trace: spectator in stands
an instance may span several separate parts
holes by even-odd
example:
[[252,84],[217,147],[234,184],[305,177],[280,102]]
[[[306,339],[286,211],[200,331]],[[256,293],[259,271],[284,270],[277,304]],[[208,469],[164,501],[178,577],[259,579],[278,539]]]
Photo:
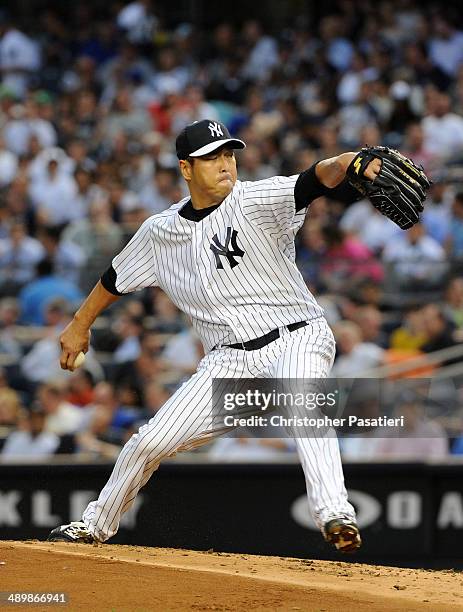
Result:
[[140,353],[137,358],[120,364],[115,370],[112,377],[112,381],[118,391],[120,400],[124,405],[141,407],[145,406],[144,391],[145,384],[151,380],[157,379],[165,370],[165,366],[161,359],[162,345],[157,333],[146,330],[140,335]]
[[284,127],[284,117],[280,108],[265,108],[264,99],[261,91],[256,88],[248,89],[244,110],[245,117],[241,121],[247,125],[246,130],[240,134],[245,137],[248,144],[257,144],[260,139],[270,137],[276,135]]
[[136,422],[141,418],[143,414],[141,410],[137,408],[122,405],[119,397],[113,385],[105,381],[101,381],[95,385],[92,404],[88,405],[85,411],[85,418],[83,430],[85,431],[92,419],[93,413],[100,408],[105,412],[109,412],[112,416],[105,435],[105,440],[117,444],[125,442],[126,433],[132,426]]
[[449,158],[458,153],[463,145],[463,118],[451,112],[451,102],[448,93],[430,89],[428,91],[427,112],[421,123],[424,133],[424,146],[434,155],[443,160]]
[[399,351],[408,351],[413,352],[421,350],[427,340],[426,329],[424,318],[424,313],[421,305],[409,307],[405,312],[402,324],[392,332],[390,339],[390,348]]
[[87,218],[72,222],[67,227],[62,235],[62,243],[66,245],[71,244],[76,245],[85,256],[85,267],[78,266],[80,277],[79,285],[85,291],[93,286],[99,278],[102,269],[108,267],[112,258],[120,249],[123,243],[123,233],[118,224],[112,220],[109,202],[106,197],[96,198],[90,205]]
[[39,184],[47,181],[50,177],[50,162],[57,162],[56,176],[62,175],[66,177],[72,177],[76,164],[75,160],[67,155],[66,151],[59,147],[48,147],[32,154],[31,159],[29,164],[23,168],[27,173],[30,180],[30,184]]
[[17,98],[24,98],[31,80],[32,76],[39,71],[41,63],[38,44],[19,29],[14,23],[10,15],[3,8],[0,18],[0,72],[3,86],[11,90]]
[[422,222],[428,235],[444,246],[450,234],[450,228],[452,199],[448,185],[438,173],[433,179],[433,184],[432,184],[427,198],[422,216]]
[[75,220],[85,219],[88,216],[90,204],[97,199],[104,197],[104,192],[93,183],[94,177],[92,171],[82,166],[77,166],[74,172],[74,178],[76,185],[76,192],[73,201],[73,212]]
[[438,422],[428,419],[424,410],[417,400],[407,399],[400,404],[394,411],[394,417],[404,417],[404,426],[398,434],[397,429],[385,429],[380,432],[382,437],[378,439],[376,447],[377,459],[387,457],[396,459],[422,461],[430,458],[439,459],[445,459],[448,454],[448,440],[444,430]]
[[367,279],[378,281],[382,279],[383,274],[381,266],[373,257],[372,253],[357,237],[349,236],[338,227],[331,225],[325,225],[322,230],[325,244],[327,248],[321,263],[321,272],[325,287],[332,291],[343,291],[360,280]]
[[80,279],[80,273],[86,261],[85,253],[83,249],[74,243],[61,239],[61,228],[57,226],[46,226],[40,228],[38,235],[40,242],[44,248],[45,256],[53,261],[54,268],[56,275],[78,284]]
[[385,351],[380,347],[370,342],[363,342],[361,330],[358,325],[350,321],[343,321],[335,325],[334,330],[336,339],[340,354],[336,359],[335,363],[332,370],[332,375],[345,378],[358,376],[367,371],[381,365]]
[[70,319],[71,309],[70,304],[61,298],[54,298],[45,305],[44,316],[44,323],[47,328],[47,335],[34,343],[29,352],[22,358],[20,366],[22,375],[27,381],[34,383],[47,381],[51,376],[55,379],[63,377],[62,371],[59,365],[59,336],[63,329]]
[[127,311],[122,311],[117,316],[113,324],[113,328],[119,340],[117,348],[113,354],[113,359],[114,363],[121,363],[129,361],[133,361],[137,359],[140,353],[140,343],[139,338],[143,330],[143,318],[130,315]]
[[[73,308],[67,301],[60,298],[56,298],[49,301],[45,307],[45,318],[46,332],[43,338],[35,342],[30,350],[21,360],[20,367],[23,378],[33,386],[38,382],[44,382],[50,379],[57,380],[69,380],[70,373],[61,369],[59,362],[60,352],[59,337],[64,327],[69,321]],[[91,347],[87,354],[84,368],[90,372],[95,379],[101,379],[103,373],[101,367],[95,358],[93,350]],[[26,388],[31,387],[26,384]]]
[[421,164],[427,173],[432,171],[435,161],[435,157],[426,147],[424,141],[424,133],[422,125],[416,121],[411,121],[408,125],[405,131],[405,139],[401,150],[404,155],[414,160],[414,163]]
[[0,355],[7,355],[17,360],[22,356],[22,348],[16,337],[15,330],[20,314],[20,308],[17,300],[13,298],[4,298],[0,300]]
[[456,29],[449,19],[442,15],[436,13],[432,22],[433,34],[429,46],[429,56],[432,62],[450,77],[455,77],[458,69],[463,62],[463,32]]
[[220,120],[219,114],[214,106],[205,100],[203,88],[197,84],[190,84],[184,89],[183,104],[183,108],[180,109],[176,117],[175,122],[176,129],[181,129],[186,125],[195,121],[200,121],[205,119]]
[[152,124],[149,116],[145,109],[135,108],[132,101],[131,93],[128,87],[124,87],[117,91],[111,110],[101,126],[103,140],[110,146],[113,146],[116,138],[121,133],[130,137],[141,137],[144,133],[152,128]]
[[454,277],[448,281],[448,283],[445,289],[443,307],[443,311],[446,318],[453,323],[456,329],[463,329],[463,277]]
[[[182,63],[180,59],[179,54],[175,46],[169,45],[165,45],[160,51],[157,57],[157,69],[150,82],[156,94],[161,98],[168,98],[170,94],[179,94],[189,84],[191,77],[191,68],[186,62]],[[176,118],[172,115],[171,120]],[[170,126],[175,131],[175,127]]]
[[[98,126],[98,111],[96,94],[83,84],[77,97],[74,116],[76,124],[74,134],[76,138],[88,141],[93,135]],[[89,86],[93,85],[95,65],[93,61],[88,57],[79,57],[76,61],[76,70],[78,73],[78,78],[83,81],[86,81]],[[77,166],[74,173],[74,177],[80,188],[81,194],[85,197],[85,187],[89,187],[90,177],[86,180],[83,174],[78,175],[80,170],[86,170],[82,167]]]
[[445,260],[445,252],[438,242],[426,234],[425,229],[422,223],[418,223],[411,228],[390,241],[384,250],[382,258],[384,262],[390,265],[401,287],[410,290],[422,290],[434,287],[443,280],[447,267]]
[[37,155],[42,148],[46,148],[53,147],[57,141],[57,134],[52,122],[48,119],[41,116],[40,107],[35,96],[31,97],[24,102],[24,105],[16,105],[10,109],[10,119],[5,126],[4,133],[4,137],[8,147],[19,156],[33,155]]
[[34,238],[27,235],[25,224],[20,220],[14,220],[10,227],[8,238],[0,239],[0,290],[2,294],[16,294],[22,286],[33,279],[35,270],[38,263],[45,255],[45,250],[40,242]]
[[158,167],[154,174],[153,180],[148,183],[142,190],[140,194],[140,201],[145,209],[150,215],[159,213],[171,206],[174,201],[173,197],[173,190],[175,186],[177,178],[177,173],[175,169],[169,168]]
[[137,194],[126,191],[120,199],[118,208],[120,215],[120,220],[125,230],[132,236],[143,222],[149,215],[148,211],[145,208]]
[[354,103],[358,100],[360,93],[360,88],[364,80],[368,79],[371,75],[375,74],[374,69],[368,67],[365,54],[357,50],[353,53],[351,65],[343,74],[337,87],[337,95],[338,99],[342,105]]
[[82,454],[89,454],[93,457],[98,457],[113,460],[120,454],[121,447],[112,443],[107,441],[107,432],[112,420],[113,416],[110,410],[101,405],[96,405],[93,410],[90,418],[90,422],[84,430],[77,433],[75,438],[77,445],[77,453]]
[[69,301],[71,304],[76,305],[84,298],[79,288],[73,283],[58,276],[54,273],[53,263],[48,259],[43,259],[37,265],[36,272],[38,278],[22,289],[19,295],[19,299],[21,310],[21,321],[23,324],[36,325],[45,325],[45,308],[48,302],[53,299],[59,297]]
[[151,302],[150,306],[153,310],[154,320],[153,329],[159,333],[174,334],[181,332],[185,329],[185,321],[183,315],[176,306],[161,289],[156,288],[152,290],[151,297]]
[[448,255],[454,260],[458,260],[454,263],[460,263],[463,258],[463,192],[458,192],[455,196],[452,204],[449,222],[449,231],[446,242],[446,248]]
[[4,222],[0,237],[7,237],[7,230],[16,222],[22,221],[25,226],[30,237],[34,234],[36,225],[33,208],[28,195],[28,188],[29,182],[25,173],[19,170],[5,194],[5,208],[3,212],[7,217]]
[[69,434],[73,434],[80,430],[83,424],[83,414],[81,409],[66,401],[66,385],[56,382],[47,382],[40,385],[37,390],[36,397],[45,415],[44,431],[54,433],[59,436]]
[[371,83],[364,81],[361,86],[359,96],[356,102],[342,107],[338,110],[339,130],[339,140],[348,146],[354,148],[362,145],[361,140],[361,132],[364,126],[376,122],[376,113],[371,103],[372,93]]
[[381,253],[385,246],[389,244],[395,237],[400,235],[400,229],[391,221],[374,208],[369,201],[364,199],[351,205],[342,216],[339,225],[341,229],[349,235],[354,235],[375,254]]
[[54,154],[50,154],[46,174],[40,179],[33,180],[31,183],[29,194],[33,203],[39,223],[45,225],[61,225],[80,217],[81,213],[79,209],[74,205],[77,194],[77,185],[73,177],[59,170],[59,157]]
[[151,0],[139,0],[130,2],[120,9],[117,15],[117,25],[121,30],[127,34],[127,38],[132,42],[138,44],[147,43],[151,41],[156,31],[158,20],[153,12],[153,8]]
[[134,74],[140,75],[144,83],[150,83],[153,75],[153,69],[151,64],[138,52],[137,47],[128,41],[122,40],[118,37],[118,44],[117,54],[106,62],[99,68],[97,77],[98,83],[103,89],[101,99],[106,111],[111,104],[121,83],[126,82],[127,75]]
[[[18,393],[5,385],[0,388],[0,447],[2,441],[13,431],[16,429],[22,416],[22,408],[20,399]],[[2,377],[5,383],[5,375],[3,371]]]
[[210,99],[220,100],[235,105],[242,105],[244,101],[248,84],[246,79],[241,70],[241,64],[240,59],[235,49],[227,56],[222,60],[218,60],[215,66],[211,65],[210,77],[210,81],[207,92]]
[[10,184],[13,180],[17,172],[18,166],[18,159],[16,154],[6,148],[3,137],[0,136],[0,189]]
[[457,114],[462,115],[463,107],[463,74],[462,65],[458,70],[458,76],[456,81],[452,85],[452,97],[454,101],[453,109]]
[[322,18],[320,25],[320,36],[325,54],[325,58],[330,66],[341,72],[347,70],[351,64],[353,56],[353,47],[351,41],[344,36],[346,25],[340,15],[331,14]]
[[145,385],[144,393],[145,403],[141,418],[148,420],[154,416],[161,407],[162,407],[172,394],[167,386],[159,383],[158,381],[152,380]]
[[264,34],[261,23],[255,20],[250,20],[244,23],[242,31],[242,37],[244,45],[248,52],[246,61],[243,67],[243,75],[248,79],[254,82],[262,81],[269,77],[271,71],[276,65],[278,61],[277,46],[275,39],[270,36]]
[[263,163],[262,156],[259,148],[254,145],[250,145],[240,154],[239,158],[240,180],[244,180],[255,181],[267,178],[276,174],[275,169]]
[[199,361],[204,355],[204,351],[201,343],[197,335],[193,329],[188,329],[174,335],[174,336],[167,341],[161,355],[166,367],[174,372],[181,380],[186,375],[190,376],[196,371]]
[[369,280],[363,280],[354,287],[352,295],[355,295],[356,302],[360,304],[371,305],[378,309],[382,309],[384,305],[384,293],[382,284]]
[[323,224],[318,220],[306,219],[298,236],[298,240],[297,257],[298,267],[302,272],[304,278],[309,287],[313,288],[314,292],[319,290],[322,285],[321,272],[321,264],[323,256],[327,248],[322,230]]
[[67,401],[76,406],[82,407],[86,407],[94,401],[94,380],[92,375],[87,368],[80,368],[74,372],[72,376],[68,380],[66,398]]
[[363,342],[370,342],[384,348],[388,347],[388,338],[383,328],[383,316],[380,310],[374,306],[370,305],[364,305],[357,308],[352,319],[359,327],[362,335]]
[[[338,130],[336,122],[325,122],[323,126],[317,125],[318,131],[316,135],[316,139],[318,143],[316,154],[316,159],[332,157],[341,154],[341,148],[338,139]],[[308,164],[304,165],[303,168],[309,167],[317,160],[310,160]],[[265,176],[271,176],[272,172]],[[240,154],[240,159],[243,157]]]
[[401,74],[403,78],[406,78],[409,83],[415,83],[418,91],[414,98],[419,98],[422,94],[422,88],[431,85],[440,90],[446,90],[449,86],[452,80],[439,66],[432,62],[428,56],[428,49],[425,41],[417,39],[407,43],[404,47],[403,64],[401,67]]
[[[68,173],[74,172],[75,174],[77,167],[92,175],[94,181],[97,177],[95,171],[97,167],[95,160],[90,157],[91,146],[88,140],[83,140],[79,138],[74,138],[65,144],[65,153],[68,158]],[[90,188],[91,195],[88,199],[90,200],[100,196],[100,188],[93,182]],[[76,182],[78,181],[78,177],[75,176]],[[84,197],[87,193],[87,190],[85,190]]]
[[37,459],[47,457],[54,454],[58,448],[60,443],[60,437],[55,433],[50,431],[46,431],[46,423],[47,415],[44,409],[39,406],[34,406],[23,418],[20,429],[13,431],[9,434],[1,451],[1,460],[24,457],[32,459]]
[[[132,300],[128,295],[127,297],[129,298],[124,301],[124,308],[125,312],[131,316],[141,318],[145,317],[145,310],[143,302],[137,299],[132,296]],[[150,330],[152,326],[148,326]]]
[[[392,107],[388,116],[386,128],[389,139],[394,139],[400,143],[403,135],[407,129],[407,127],[419,118],[413,108],[412,99],[412,87],[405,80],[398,80],[392,84],[389,90],[390,96],[392,100]],[[378,141],[371,144],[380,144]],[[417,139],[419,143],[419,135]]]
[[[424,327],[427,338],[426,343],[422,346],[422,350],[427,353],[431,353],[449,348],[456,344],[454,336],[454,326],[445,316],[442,309],[438,306],[434,304],[429,304],[423,307],[423,313]],[[448,365],[455,360],[450,359],[446,359],[441,361],[441,365]],[[460,357],[457,361],[461,361]]]

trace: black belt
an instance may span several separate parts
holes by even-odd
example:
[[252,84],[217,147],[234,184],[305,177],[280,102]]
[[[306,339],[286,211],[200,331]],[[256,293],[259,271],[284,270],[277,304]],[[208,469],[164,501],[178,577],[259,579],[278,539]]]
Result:
[[[279,329],[275,329],[262,336],[246,342],[229,345],[223,345],[219,348],[230,348],[251,351],[260,349],[272,342],[276,340],[280,337],[280,333]],[[309,324],[305,320],[300,322],[294,323],[285,326],[288,331],[292,332]],[[214,349],[220,347],[214,347]]]

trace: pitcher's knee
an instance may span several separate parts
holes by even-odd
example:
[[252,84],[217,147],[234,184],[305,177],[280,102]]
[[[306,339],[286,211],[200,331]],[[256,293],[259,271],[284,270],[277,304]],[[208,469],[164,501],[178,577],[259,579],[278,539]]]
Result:
[[145,461],[151,461],[157,457],[158,457],[160,462],[165,457],[174,452],[175,446],[172,439],[164,433],[146,429],[144,425],[139,431],[131,437],[127,444],[133,448],[135,448],[140,457],[143,457]]

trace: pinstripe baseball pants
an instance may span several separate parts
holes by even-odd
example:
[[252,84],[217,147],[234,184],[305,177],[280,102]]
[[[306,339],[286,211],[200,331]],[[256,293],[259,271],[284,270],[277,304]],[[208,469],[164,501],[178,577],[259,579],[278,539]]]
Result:
[[[83,520],[90,532],[100,541],[105,541],[117,532],[121,515],[130,508],[138,492],[147,482],[162,460],[177,452],[201,445],[223,432],[213,431],[212,378],[326,378],[334,360],[335,345],[332,333],[324,319],[316,319],[307,326],[292,332],[284,329],[279,339],[258,350],[252,351],[224,348],[210,352],[201,361],[195,374],[175,392],[151,420],[135,433],[121,451],[110,477],[96,501],[90,502],[83,515]],[[331,518],[341,515],[355,517],[354,508],[348,503],[337,439],[333,431],[331,436],[296,437],[295,441],[305,477],[310,508],[315,521],[320,528]]]

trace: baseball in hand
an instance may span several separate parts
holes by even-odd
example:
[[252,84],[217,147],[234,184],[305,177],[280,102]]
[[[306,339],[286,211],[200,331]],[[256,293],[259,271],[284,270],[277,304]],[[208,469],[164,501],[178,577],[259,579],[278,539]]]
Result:
[[75,369],[79,368],[80,367],[84,364],[86,358],[84,353],[82,352],[83,351],[79,352],[74,362],[73,367]]

